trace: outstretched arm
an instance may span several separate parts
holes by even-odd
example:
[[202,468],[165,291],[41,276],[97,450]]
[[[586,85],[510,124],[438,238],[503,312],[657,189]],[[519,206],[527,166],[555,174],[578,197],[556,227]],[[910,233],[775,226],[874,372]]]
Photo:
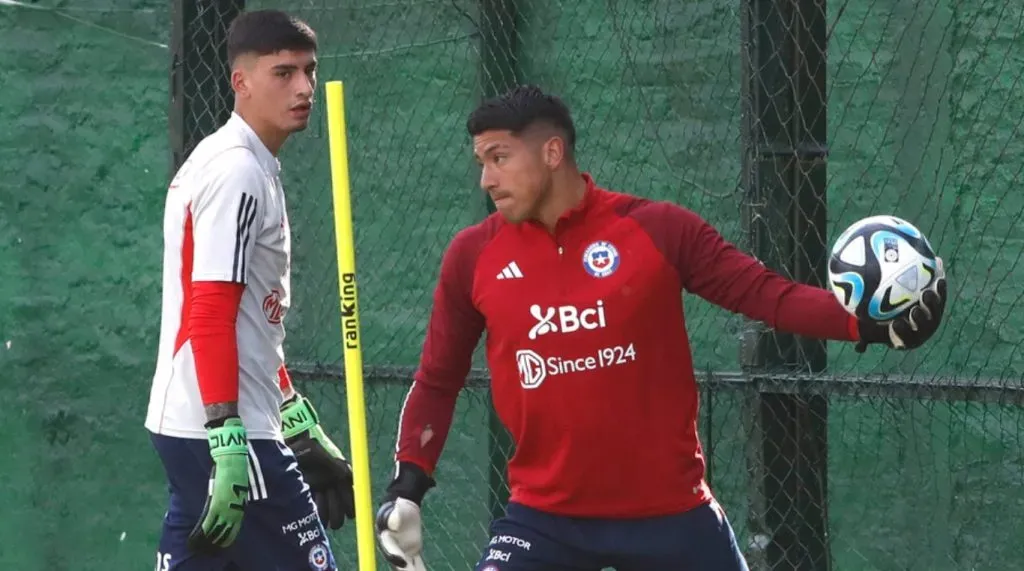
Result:
[[829,290],[792,281],[770,270],[754,257],[744,253],[723,238],[715,228],[691,211],[669,203],[649,203],[637,209],[634,215],[649,233],[669,262],[676,268],[685,289],[725,309],[765,323],[780,331],[821,339],[858,341],[858,321],[842,307]]

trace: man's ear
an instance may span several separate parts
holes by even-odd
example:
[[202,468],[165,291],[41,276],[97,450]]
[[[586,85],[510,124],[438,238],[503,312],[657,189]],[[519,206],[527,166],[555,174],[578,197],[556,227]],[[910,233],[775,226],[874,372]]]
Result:
[[240,66],[236,66],[232,70],[230,78],[230,82],[232,89],[237,97],[245,98],[248,97],[249,90],[248,79],[246,74]]
[[231,86],[237,97],[245,98],[249,97],[251,89],[250,80],[256,66],[255,58],[248,54],[241,54],[236,59],[232,66],[230,81]]
[[542,157],[546,166],[552,169],[556,168],[566,159],[565,152],[565,143],[562,137],[556,135],[550,137],[543,143],[542,152]]

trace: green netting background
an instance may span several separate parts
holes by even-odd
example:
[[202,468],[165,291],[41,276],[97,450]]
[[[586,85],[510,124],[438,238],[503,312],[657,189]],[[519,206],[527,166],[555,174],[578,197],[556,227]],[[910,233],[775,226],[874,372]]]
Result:
[[[935,340],[920,351],[899,355],[830,344],[830,378],[822,381],[830,406],[828,518],[834,570],[1010,569],[1020,566],[1024,419],[1016,396],[1024,376],[1024,263],[1024,199],[1018,189],[1024,166],[1022,64],[1024,5],[1011,0],[828,1],[828,240],[861,216],[888,212],[918,224],[945,260],[951,282],[948,320]],[[0,480],[5,505],[0,520],[0,567],[15,569],[151,569],[165,501],[163,475],[142,426],[158,336],[162,204],[169,173],[168,96],[171,3],[152,0],[0,1],[0,292],[0,365],[6,374],[0,430],[6,438]],[[249,2],[249,7],[287,7],[312,23],[322,38],[320,81],[345,80],[357,239],[374,485],[378,491],[390,473],[396,415],[408,383],[401,369],[415,366],[441,251],[456,230],[486,214],[462,122],[480,95],[480,7],[469,0],[356,0],[349,2]],[[740,2],[649,0],[521,0],[520,65],[523,76],[563,95],[577,118],[581,162],[604,186],[682,203],[707,217],[729,238],[744,244],[742,228]],[[320,106],[309,130],[290,142],[281,158],[293,225],[295,306],[288,318],[288,358],[308,371],[341,366],[325,123]],[[487,390],[476,384],[464,393],[426,514],[430,569],[468,569],[486,543],[492,486]],[[727,383],[703,386],[702,436],[711,458],[711,479],[745,546],[752,541],[758,492],[752,462],[752,389]],[[702,371],[735,372],[743,321],[699,300],[687,299],[696,366]],[[308,374],[301,387],[315,398],[328,426],[347,444],[343,383],[331,374]],[[902,376],[915,390],[883,383],[867,398],[847,390],[852,378],[881,374]],[[350,568],[355,558],[353,528],[332,534],[340,560]]]

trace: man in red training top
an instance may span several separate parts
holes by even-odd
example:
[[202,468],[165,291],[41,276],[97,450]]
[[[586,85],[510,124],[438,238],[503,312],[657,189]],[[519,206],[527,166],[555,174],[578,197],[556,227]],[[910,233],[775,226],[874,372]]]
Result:
[[309,400],[295,392],[283,363],[284,319],[290,303],[290,233],[277,153],[290,135],[307,127],[316,84],[316,36],[308,25],[281,12],[272,10],[244,13],[232,22],[226,42],[236,107],[226,123],[196,146],[174,177],[165,200],[163,306],[157,363],[145,425],[166,472],[170,492],[154,569],[185,571],[336,569],[323,523],[337,529],[352,512],[352,477],[347,461],[324,433]]
[[450,427],[457,396],[471,367],[471,355],[484,331],[495,409],[517,445],[508,467],[511,496],[506,515],[491,524],[492,539],[475,567],[478,571],[645,570],[735,571],[747,569],[728,521],[705,481],[705,462],[697,433],[697,392],[680,295],[684,290],[782,331],[823,339],[857,341],[859,351],[872,342],[913,349],[935,333],[945,308],[944,278],[908,314],[892,323],[857,322],[827,290],[785,280],[724,240],[714,228],[685,207],[607,191],[575,166],[575,130],[568,110],[559,99],[533,87],[520,87],[475,109],[467,124],[482,171],[480,183],[495,202],[498,213],[457,233],[444,255],[421,360],[400,416],[396,472],[377,515],[378,545],[395,569],[423,569],[420,508]]

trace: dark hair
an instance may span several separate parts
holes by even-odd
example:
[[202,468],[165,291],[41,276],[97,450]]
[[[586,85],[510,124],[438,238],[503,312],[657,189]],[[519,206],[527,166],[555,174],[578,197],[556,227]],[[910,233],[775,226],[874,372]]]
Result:
[[238,56],[245,54],[268,55],[282,50],[303,51],[316,51],[318,44],[316,34],[308,24],[284,12],[276,10],[256,10],[242,13],[231,22],[227,38],[227,55],[229,63],[233,64]]
[[559,97],[544,92],[540,87],[533,85],[521,85],[513,88],[505,94],[483,101],[470,115],[465,126],[472,137],[489,130],[508,130],[517,135],[536,124],[547,124],[563,131],[567,139],[567,144],[571,155],[575,147],[576,133],[569,109]]

